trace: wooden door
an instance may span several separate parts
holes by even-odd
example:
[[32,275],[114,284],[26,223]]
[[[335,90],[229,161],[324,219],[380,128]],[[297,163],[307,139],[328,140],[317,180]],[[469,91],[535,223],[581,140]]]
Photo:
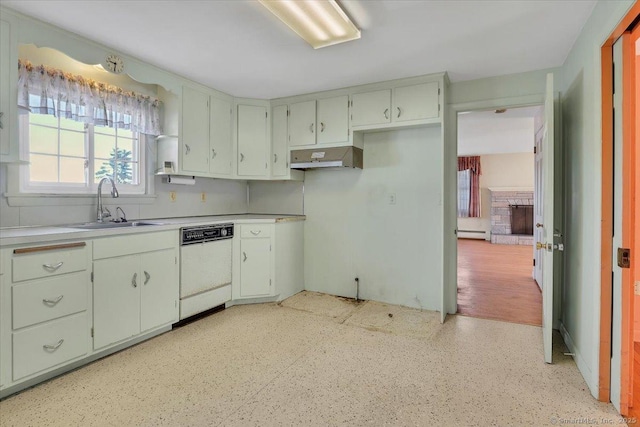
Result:
[[94,261],[93,301],[94,349],[98,349],[134,336],[140,332],[140,285],[142,281],[140,271],[140,257],[136,255],[111,258]]
[[299,146],[315,145],[316,141],[316,100],[291,104],[289,111],[289,146]]
[[318,128],[317,139],[317,144],[340,143],[349,141],[348,118],[348,95],[318,100],[317,105],[317,124]]
[[140,283],[141,292],[140,307],[140,316],[141,332],[177,321],[178,317],[178,309],[177,302],[179,298],[179,292],[177,272],[176,249],[166,249],[160,251],[145,253],[140,256],[142,271]]
[[391,90],[381,90],[379,91],[361,93],[352,95],[351,123],[352,127],[369,125],[390,123],[391,117]]
[[246,239],[241,239],[240,246],[241,257],[240,262],[240,293],[242,297],[263,296],[271,295],[271,238],[248,238]]
[[267,144],[267,107],[250,105],[238,105],[238,175],[243,176],[266,176],[268,171],[267,158],[268,147]]
[[181,121],[182,125],[181,132],[181,138],[182,160],[181,169],[188,172],[193,172],[208,173],[209,169],[209,95],[188,87],[184,87],[183,92]]
[[554,193],[555,164],[554,159],[555,152],[554,141],[554,93],[553,74],[549,73],[547,77],[547,82],[545,99],[544,126],[542,145],[542,195],[543,206],[542,241],[537,241],[540,246],[538,250],[542,251],[543,273],[543,286],[542,290],[543,298],[543,337],[544,359],[546,363],[552,363],[552,339],[553,327],[554,269],[554,251],[557,249],[555,239],[556,230],[554,226],[554,204],[555,200]]
[[210,152],[209,171],[211,175],[219,177],[229,177],[232,173],[232,137],[231,132],[232,128],[232,107],[229,101],[211,97],[210,100],[210,116],[209,120],[210,126],[210,133],[209,137],[210,147]]
[[272,164],[272,176],[277,177],[283,177],[288,175],[288,161],[289,157],[288,142],[288,105],[278,106],[272,108],[272,156],[271,160]]
[[424,119],[435,118],[439,117],[439,94],[437,81],[410,86],[398,87],[394,89],[394,103],[391,116],[394,122],[399,122]]

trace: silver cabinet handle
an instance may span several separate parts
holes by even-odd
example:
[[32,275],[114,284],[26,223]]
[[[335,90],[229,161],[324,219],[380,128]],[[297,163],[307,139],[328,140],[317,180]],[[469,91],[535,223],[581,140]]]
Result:
[[43,345],[43,349],[49,351],[54,351],[58,349],[63,343],[64,341],[64,339],[60,339],[57,343],[52,345],[48,344]]
[[314,123],[311,123],[310,128],[310,132],[313,133],[314,131]]
[[57,270],[65,263],[62,262],[60,262],[54,265],[48,264],[43,264],[43,267],[47,270],[51,272],[53,272]]
[[246,262],[247,258],[246,252],[243,252],[243,262]]
[[384,110],[384,113],[385,119],[389,119],[389,114],[388,116],[389,110],[388,108]]
[[274,154],[274,163],[277,163],[278,158],[277,154]]
[[133,275],[131,283],[134,288],[137,287],[137,273],[133,273],[135,274]]
[[51,307],[55,306],[58,303],[63,299],[63,295],[61,295],[56,298],[57,299],[52,300],[50,299],[43,299],[43,303]]
[[321,132],[323,132],[325,127],[324,123],[322,121],[321,123]]
[[190,146],[187,144],[185,144],[185,155],[188,155],[190,152]]
[[398,119],[401,115],[401,111],[400,107],[397,107],[398,112],[397,117]]
[[146,271],[144,271],[145,278],[144,285],[146,285],[149,281],[151,277],[149,273]]
[[251,234],[253,234],[255,236],[259,235],[261,232],[261,230],[256,231],[252,230],[250,230]]
[[243,155],[245,154],[240,153],[240,162],[244,161],[245,156]]
[[215,158],[217,154],[215,150],[216,149],[212,149],[212,159],[213,159]]

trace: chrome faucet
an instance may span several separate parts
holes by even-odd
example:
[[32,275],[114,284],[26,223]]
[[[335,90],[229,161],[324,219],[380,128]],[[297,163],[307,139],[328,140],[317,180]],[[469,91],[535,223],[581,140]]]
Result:
[[120,196],[114,182],[111,178],[107,177],[103,177],[100,181],[98,185],[97,194],[97,222],[104,222],[104,218],[105,219],[111,216],[110,212],[105,208],[103,207],[102,196],[102,185],[107,179],[111,184],[112,188],[111,193],[111,197],[116,198]]

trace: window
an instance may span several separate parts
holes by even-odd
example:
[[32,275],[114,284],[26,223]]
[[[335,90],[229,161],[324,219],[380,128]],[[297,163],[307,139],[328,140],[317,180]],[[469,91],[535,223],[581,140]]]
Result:
[[458,217],[481,217],[480,200],[480,195],[479,178],[481,174],[481,160],[480,156],[468,156],[466,157],[458,157],[458,194],[457,207]]
[[457,215],[459,217],[469,217],[470,198],[471,182],[471,173],[470,169],[465,169],[467,170],[458,171],[457,175],[458,185]]
[[23,149],[30,164],[22,169],[21,192],[64,193],[94,193],[100,180],[104,177],[112,178],[116,183],[120,192],[139,194],[145,192],[144,179],[143,145],[138,133],[129,130],[88,124],[56,116],[45,114],[28,113],[23,123],[22,142]]

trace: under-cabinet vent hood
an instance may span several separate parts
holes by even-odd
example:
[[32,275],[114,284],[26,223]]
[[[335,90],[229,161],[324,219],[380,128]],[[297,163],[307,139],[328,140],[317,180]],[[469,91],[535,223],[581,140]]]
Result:
[[348,146],[350,147],[339,147],[319,149],[308,149],[291,151],[291,157],[290,168],[297,169],[329,168],[334,167],[357,168],[362,169],[363,165],[363,150],[356,147]]

